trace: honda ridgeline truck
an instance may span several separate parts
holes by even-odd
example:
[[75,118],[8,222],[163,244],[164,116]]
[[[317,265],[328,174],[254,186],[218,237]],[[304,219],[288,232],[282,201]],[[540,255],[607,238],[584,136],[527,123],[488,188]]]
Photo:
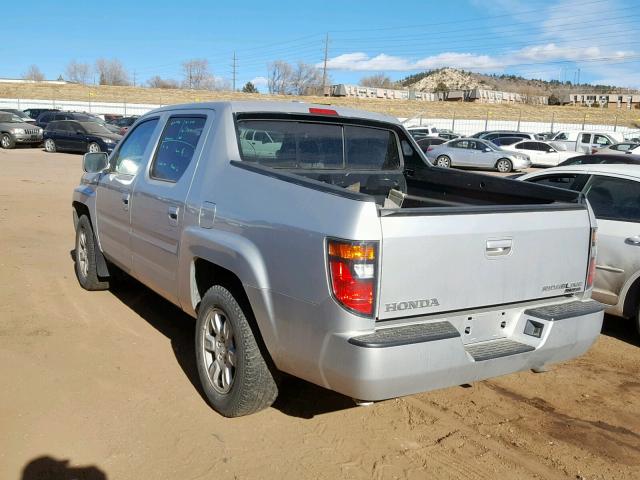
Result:
[[587,350],[601,331],[602,305],[590,299],[595,265],[595,220],[585,198],[576,192],[430,166],[413,139],[395,118],[339,107],[277,102],[222,102],[163,107],[140,117],[109,157],[104,153],[85,154],[83,180],[73,193],[73,214],[76,231],[75,268],[81,286],[89,290],[107,289],[117,270],[126,272],[197,319],[195,352],[201,384],[212,406],[225,416],[240,416],[266,408],[276,399],[278,372],[284,372],[363,401],[373,401],[471,382],[526,369],[543,370],[548,364],[576,357]]

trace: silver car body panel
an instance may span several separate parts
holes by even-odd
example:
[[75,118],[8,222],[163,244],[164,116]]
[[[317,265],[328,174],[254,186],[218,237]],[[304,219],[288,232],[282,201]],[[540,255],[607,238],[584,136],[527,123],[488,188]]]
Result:
[[[435,164],[438,157],[444,155],[450,159],[452,167],[467,167],[487,169],[495,169],[498,160],[503,159],[511,160],[514,170],[519,170],[529,168],[531,163],[526,154],[500,149],[490,142],[486,140],[474,138],[458,138],[442,144],[434,146],[426,152],[426,156],[431,162]],[[472,145],[472,148],[461,148],[457,145]],[[484,151],[485,147],[491,151]]]
[[[567,359],[584,352],[595,339],[602,323],[602,313],[579,314],[558,322],[540,320],[542,335],[534,338],[522,332],[532,316],[525,313],[528,308],[575,302],[588,304],[590,292],[578,287],[567,293],[564,284],[585,282],[589,232],[592,220],[585,206],[537,212],[429,215],[426,208],[405,216],[401,211],[384,211],[369,197],[336,193],[241,167],[234,115],[240,112],[268,112],[309,114],[310,105],[293,102],[223,102],[164,107],[142,117],[135,125],[154,115],[161,119],[145,153],[143,165],[133,178],[110,173],[85,174],[72,199],[89,211],[102,254],[194,317],[202,296],[197,284],[196,267],[201,259],[235,273],[243,285],[264,343],[278,369],[347,395],[374,400],[463,383]],[[378,304],[374,317],[361,317],[342,308],[332,296],[327,272],[326,237],[380,242]],[[188,170],[175,185],[160,185],[148,175],[163,125],[171,115],[195,113],[207,116],[207,122]],[[416,325],[447,321],[455,331],[456,337],[380,348],[369,348],[352,344],[349,339],[404,325]],[[526,352],[478,362],[470,352],[472,347],[508,340],[526,347]],[[332,106],[340,116],[399,124],[391,117]],[[392,312],[383,303],[416,302],[415,311],[404,311],[401,305]],[[548,244],[549,258],[537,263],[534,251],[542,243]],[[434,296],[438,299],[422,309],[420,300]],[[129,193],[129,203],[125,209],[121,198]],[[171,208],[178,208],[174,219],[167,216]],[[117,147],[126,144],[131,129]],[[501,243],[510,240],[512,251]]]

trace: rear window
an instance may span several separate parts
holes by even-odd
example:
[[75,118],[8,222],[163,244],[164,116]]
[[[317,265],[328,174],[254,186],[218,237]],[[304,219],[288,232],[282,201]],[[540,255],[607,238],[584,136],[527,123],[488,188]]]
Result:
[[378,128],[360,126],[272,120],[242,120],[237,123],[241,159],[276,168],[319,169],[393,170],[400,168],[400,158],[396,136],[392,131]]

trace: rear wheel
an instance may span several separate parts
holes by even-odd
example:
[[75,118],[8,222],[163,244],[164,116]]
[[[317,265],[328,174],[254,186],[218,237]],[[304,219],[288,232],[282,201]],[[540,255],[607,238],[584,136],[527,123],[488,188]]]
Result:
[[202,386],[209,401],[213,408],[226,417],[237,417],[253,413],[268,407],[275,401],[278,391],[274,378],[259,348],[245,313],[230,291],[219,285],[210,288],[204,296],[198,310],[198,317],[196,325],[196,356],[198,372]]
[[496,168],[499,172],[504,173],[508,173],[512,171],[513,167],[512,163],[510,160],[506,159],[500,159],[496,164]]
[[100,146],[96,143],[95,142],[91,142],[88,146],[88,147],[87,151],[90,153],[97,153],[101,151],[101,150]]
[[635,326],[638,334],[640,335],[640,301],[639,303],[634,318],[635,322]]
[[51,153],[56,152],[56,145],[54,140],[50,138],[49,138],[45,140],[44,145],[46,151]]
[[444,168],[450,168],[451,166],[451,160],[448,156],[444,155],[443,155],[436,157],[436,166],[438,166]]
[[15,140],[14,139],[10,134],[6,133],[1,135],[0,142],[2,148],[6,149],[10,149],[14,148],[15,144]]

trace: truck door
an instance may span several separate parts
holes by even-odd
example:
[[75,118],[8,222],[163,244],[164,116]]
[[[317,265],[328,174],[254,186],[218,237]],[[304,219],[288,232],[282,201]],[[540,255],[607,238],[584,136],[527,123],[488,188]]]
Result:
[[202,110],[192,111],[186,110],[168,117],[161,133],[155,153],[147,169],[141,174],[133,191],[131,243],[134,275],[146,284],[169,300],[176,302],[178,290],[177,279],[178,255],[181,232],[183,227],[185,203],[195,168],[202,151],[206,123],[213,120],[213,113],[202,114]]
[[593,135],[589,133],[581,133],[578,137],[576,147],[576,151],[589,154],[591,153],[591,149],[592,139]]
[[110,172],[102,175],[98,183],[96,204],[97,216],[96,220],[98,236],[102,250],[109,259],[113,261],[126,271],[130,273],[132,265],[132,257],[130,243],[130,226],[131,190],[141,164],[150,154],[158,118],[151,118],[140,123],[124,140],[110,158]]

